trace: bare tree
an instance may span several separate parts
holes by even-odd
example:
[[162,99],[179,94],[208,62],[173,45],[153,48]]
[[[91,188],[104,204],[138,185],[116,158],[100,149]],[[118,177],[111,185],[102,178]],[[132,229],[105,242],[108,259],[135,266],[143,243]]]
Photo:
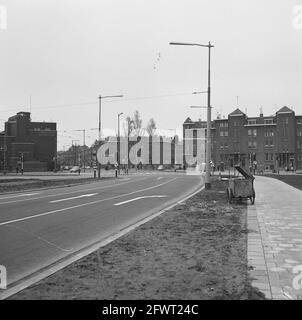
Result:
[[140,136],[142,133],[142,120],[140,114],[138,110],[137,109],[134,113],[133,122],[133,126],[136,136]]
[[126,117],[126,121],[123,125],[124,135],[128,137],[130,136],[134,129],[134,123],[133,119],[129,116]]
[[156,128],[156,124],[154,119],[152,117],[147,124],[146,129],[147,132],[149,136],[153,136],[155,132]]

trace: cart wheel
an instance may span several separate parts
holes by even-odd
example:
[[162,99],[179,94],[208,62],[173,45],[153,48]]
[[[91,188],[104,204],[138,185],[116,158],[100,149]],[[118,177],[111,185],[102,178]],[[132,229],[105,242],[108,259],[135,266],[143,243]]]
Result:
[[255,195],[254,195],[250,197],[251,203],[253,206],[255,202]]
[[227,190],[227,195],[228,201],[231,205],[232,201],[232,197],[233,198],[231,189],[229,187]]

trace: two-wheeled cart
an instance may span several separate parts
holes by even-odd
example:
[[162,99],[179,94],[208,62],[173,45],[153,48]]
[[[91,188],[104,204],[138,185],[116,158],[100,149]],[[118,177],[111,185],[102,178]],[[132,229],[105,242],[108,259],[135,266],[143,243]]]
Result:
[[255,202],[255,191],[253,183],[254,183],[254,176],[248,171],[244,168],[240,166],[235,166],[235,168],[242,176],[243,177],[233,178],[229,179],[229,185],[227,189],[227,195],[229,203],[232,203],[233,200],[237,200],[250,199],[251,203],[254,204]]

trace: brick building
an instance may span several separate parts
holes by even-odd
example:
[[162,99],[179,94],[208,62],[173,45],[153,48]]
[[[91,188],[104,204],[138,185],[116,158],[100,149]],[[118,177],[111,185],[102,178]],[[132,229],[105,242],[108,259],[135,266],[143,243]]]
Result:
[[[264,116],[262,111],[258,117],[249,117],[238,108],[226,118],[212,120],[212,160],[216,167],[225,168],[233,167],[234,165],[239,163],[246,168],[254,167],[258,170],[281,170],[302,169],[302,116],[295,115],[295,112],[287,107],[283,107],[272,116]],[[183,125],[183,129],[202,127],[206,128],[206,121],[200,121],[194,122],[188,118]]]
[[1,151],[0,158],[1,170],[5,168],[10,171],[14,170],[18,167],[20,167],[21,156],[23,153],[24,159],[24,171],[41,171],[52,170],[54,167],[54,162],[57,152],[57,138],[56,123],[48,122],[32,122],[30,116],[30,112],[20,112],[10,118],[5,123],[5,127],[3,132],[0,132],[0,147]]

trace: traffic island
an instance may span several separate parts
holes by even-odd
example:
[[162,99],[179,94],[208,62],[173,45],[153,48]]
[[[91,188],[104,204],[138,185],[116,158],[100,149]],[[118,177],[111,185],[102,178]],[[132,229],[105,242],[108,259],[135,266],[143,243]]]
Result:
[[222,299],[226,300],[241,299],[264,299],[264,295],[251,286],[251,280],[248,275],[247,256],[247,203],[228,204],[226,194],[227,182],[214,180],[211,190],[203,190],[191,198],[118,239],[43,280],[11,297],[9,299],[192,299],[205,300]]
[[[13,179],[0,179],[0,194],[29,190],[39,190],[45,188],[50,188],[65,187],[82,184],[89,183],[93,183],[101,180],[99,180],[92,178],[63,178],[50,180],[41,178],[37,179],[33,178],[34,179],[28,179],[17,178]],[[102,177],[102,180],[107,179],[112,179],[112,177]]]

